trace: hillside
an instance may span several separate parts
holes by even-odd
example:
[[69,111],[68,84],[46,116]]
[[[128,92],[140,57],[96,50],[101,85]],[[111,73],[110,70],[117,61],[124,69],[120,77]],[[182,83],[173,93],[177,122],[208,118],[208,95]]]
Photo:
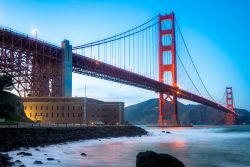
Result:
[[8,92],[3,91],[1,92],[0,93],[0,119],[3,118],[7,121],[28,121],[28,120],[25,115],[23,108],[23,106],[21,98],[13,94]]
[[[185,105],[181,103],[178,103],[178,115],[182,124],[192,124],[201,125],[199,124],[215,125],[224,124],[225,113],[219,111],[210,107],[209,107],[202,105]],[[152,99],[133,105],[129,106],[125,108],[125,120],[136,124],[156,124],[158,119],[158,99]],[[247,110],[241,109],[236,109],[236,111],[239,115],[239,116],[236,120],[237,124],[244,124],[242,123],[250,124],[250,114]]]

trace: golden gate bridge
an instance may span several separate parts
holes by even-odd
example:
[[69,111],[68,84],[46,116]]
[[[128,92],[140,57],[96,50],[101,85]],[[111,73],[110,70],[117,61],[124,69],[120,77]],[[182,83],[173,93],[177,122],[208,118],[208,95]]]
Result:
[[226,124],[230,125],[234,123],[235,119],[234,102],[233,98],[232,87],[227,87],[225,93],[226,100],[226,105],[222,104],[214,99],[206,87],[195,65],[187,46],[180,28],[175,18],[174,13],[163,15],[158,15],[146,22],[128,31],[97,41],[78,46],[72,47],[66,39],[60,47],[50,43],[4,27],[0,27],[0,73],[6,73],[12,76],[15,81],[15,88],[21,97],[33,96],[71,96],[72,86],[72,72],[99,78],[133,86],[157,92],[159,93],[159,114],[158,125],[176,125],[180,124],[177,113],[178,111],[177,98],[184,99],[203,104],[217,109],[226,113]]

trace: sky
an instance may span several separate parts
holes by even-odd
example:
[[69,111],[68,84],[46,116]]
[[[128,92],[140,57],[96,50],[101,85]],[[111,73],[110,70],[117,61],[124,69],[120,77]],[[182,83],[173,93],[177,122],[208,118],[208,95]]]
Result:
[[[111,36],[125,31],[143,23],[160,13],[165,14],[174,11],[188,47],[197,68],[203,80],[209,91],[215,99],[220,100],[225,90],[226,86],[232,86],[235,100],[236,107],[250,110],[250,74],[249,70],[250,64],[250,20],[250,1],[246,0],[211,0],[207,1],[197,0],[0,0],[0,25],[32,35],[32,29],[38,29],[38,37],[58,45],[65,39],[68,39],[73,46],[87,43]],[[152,98],[159,97],[156,93],[138,88],[75,74],[73,74],[73,96],[85,96],[84,89],[86,83],[87,97],[95,98],[106,101],[124,101],[126,106],[133,104]]]

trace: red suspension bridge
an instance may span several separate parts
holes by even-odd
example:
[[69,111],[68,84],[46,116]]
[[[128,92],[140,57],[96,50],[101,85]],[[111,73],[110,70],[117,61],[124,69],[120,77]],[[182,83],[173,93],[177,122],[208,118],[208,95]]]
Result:
[[226,124],[233,124],[235,116],[232,88],[227,86],[226,91],[226,105],[216,102],[207,89],[194,63],[178,24],[173,13],[165,15],[159,15],[141,25],[120,34],[94,42],[78,46],[72,48],[68,41],[64,41],[61,47],[54,45],[36,38],[33,38],[25,34],[17,32],[7,28],[0,28],[0,73],[6,73],[14,77],[15,81],[15,88],[20,95],[24,97],[29,96],[71,96],[72,82],[72,72],[130,85],[149,90],[154,91],[159,93],[159,117],[158,121],[159,125],[164,125],[169,124],[174,125],[179,124],[177,100],[179,98],[188,100],[206,105],[217,109],[226,113]]

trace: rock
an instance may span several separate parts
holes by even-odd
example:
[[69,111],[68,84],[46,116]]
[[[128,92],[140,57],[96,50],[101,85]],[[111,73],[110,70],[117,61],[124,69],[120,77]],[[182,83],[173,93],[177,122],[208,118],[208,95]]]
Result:
[[40,151],[40,149],[39,148],[35,148],[36,151]]
[[171,132],[166,131],[166,133],[170,134]]
[[32,154],[27,152],[18,152],[16,155],[31,156],[32,156]]
[[13,166],[13,162],[10,162],[11,158],[7,155],[9,154],[1,154],[0,152],[0,165],[1,167],[4,166],[2,167],[7,166]]
[[44,164],[40,161],[36,160],[32,163],[35,164]]
[[48,154],[43,154],[46,155]]
[[21,167],[25,167],[25,165],[21,164],[23,165],[18,166]]
[[79,155],[83,156],[87,156],[86,153],[82,153]]
[[16,160],[15,163],[21,163],[21,161],[20,160]]
[[8,166],[12,166],[11,167],[15,165],[15,163],[14,162],[10,162],[10,165]]
[[15,163],[15,164],[20,165],[22,162],[20,160],[16,160]]
[[47,158],[48,161],[52,161],[56,159],[53,158]]
[[163,153],[158,154],[152,151],[148,151],[144,152],[139,152],[136,157],[136,167],[185,167],[183,163],[174,157],[168,154],[161,154]]
[[165,133],[165,131],[160,131],[163,133]]
[[99,141],[101,141],[100,138]]

